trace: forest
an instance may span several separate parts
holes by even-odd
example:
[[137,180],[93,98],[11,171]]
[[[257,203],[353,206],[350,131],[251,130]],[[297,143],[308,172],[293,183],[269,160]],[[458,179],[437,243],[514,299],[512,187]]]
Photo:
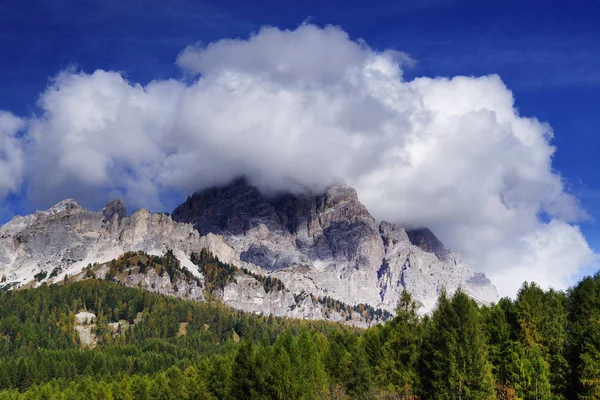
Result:
[[[406,291],[401,295],[393,320],[364,330],[330,322],[299,320],[247,314],[233,310],[217,302],[198,302],[167,297],[105,280],[95,279],[0,292],[0,399],[413,399],[600,399],[600,273],[583,280],[566,292],[543,290],[535,284],[524,283],[515,300],[505,298],[490,307],[480,307],[460,290],[451,297],[441,292],[436,310],[429,316],[417,315],[417,305]],[[76,332],[77,314],[82,311],[92,312],[96,317],[93,327],[98,342],[87,347]]]

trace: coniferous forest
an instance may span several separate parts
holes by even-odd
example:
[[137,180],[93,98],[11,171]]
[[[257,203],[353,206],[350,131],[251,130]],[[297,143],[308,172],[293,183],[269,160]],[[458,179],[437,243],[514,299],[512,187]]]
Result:
[[[172,298],[97,279],[0,293],[0,398],[15,399],[423,399],[600,399],[600,274],[584,279],[566,293],[552,290],[544,291],[534,284],[524,284],[515,300],[503,299],[491,307],[478,307],[466,294],[459,292],[450,297],[441,293],[436,310],[430,316],[418,317],[416,305],[406,291],[401,297],[393,321],[364,330],[328,322],[296,320],[244,314],[214,302],[202,303]],[[98,340],[91,346],[85,346],[76,330],[77,314],[83,310],[95,313],[92,332]]]

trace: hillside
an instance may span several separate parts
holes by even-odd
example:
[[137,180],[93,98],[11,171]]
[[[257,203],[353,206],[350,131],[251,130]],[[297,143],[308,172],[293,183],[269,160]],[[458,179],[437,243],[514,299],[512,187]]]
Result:
[[[257,314],[304,317],[308,311],[311,320],[327,320],[364,327],[391,319],[393,314],[385,310],[376,309],[366,304],[349,305],[329,297],[318,297],[304,292],[297,294],[290,292],[281,281],[274,277],[257,274],[246,269],[222,262],[204,248],[200,253],[191,253],[190,260],[196,274],[180,263],[171,250],[167,250],[163,256],[150,255],[142,251],[128,252],[109,262],[100,264],[89,264],[78,273],[71,276],[65,275],[63,282],[74,282],[94,278],[100,278],[127,286],[184,299],[203,301],[216,301],[228,304],[232,299],[238,299],[244,296],[249,299],[246,303],[235,303],[236,308]],[[49,276],[39,273],[34,280],[21,288],[32,287],[41,283],[61,284],[61,281],[52,280],[53,274]],[[0,288],[10,289],[9,285],[0,284]],[[259,304],[251,299],[260,299]]]
[[[403,292],[393,321],[365,330],[353,328],[337,323],[268,317],[243,313],[217,303],[178,299],[98,279],[0,292],[0,399],[119,399],[124,398],[177,399],[325,399],[423,399],[436,398],[511,399],[598,398],[600,362],[600,275],[585,279],[567,293],[540,290],[535,284],[524,284],[515,302],[505,298],[492,307],[479,307],[460,290],[450,298],[442,294],[431,317],[419,317],[409,293]],[[92,341],[83,340],[82,330],[93,336]]]

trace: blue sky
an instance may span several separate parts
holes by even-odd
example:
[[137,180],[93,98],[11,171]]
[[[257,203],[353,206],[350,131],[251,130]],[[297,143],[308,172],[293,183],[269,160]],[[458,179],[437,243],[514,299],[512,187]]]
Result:
[[[322,26],[331,24],[340,26],[353,40],[364,39],[373,50],[395,49],[408,54],[417,62],[404,70],[406,80],[421,76],[442,76],[498,74],[515,96],[516,106],[521,115],[535,117],[551,125],[554,132],[552,143],[557,149],[551,167],[564,178],[566,192],[576,196],[592,218],[579,224],[591,247],[600,249],[600,230],[597,220],[600,215],[600,175],[598,171],[600,82],[600,7],[592,2],[557,2],[527,1],[440,1],[323,2],[311,1],[290,3],[261,1],[116,1],[112,0],[54,1],[29,0],[16,2],[0,1],[0,109],[25,118],[40,111],[36,105],[40,94],[60,71],[71,68],[90,73],[97,69],[120,71],[129,81],[145,84],[153,80],[184,79],[181,69],[175,64],[178,54],[187,46],[196,42],[209,43],[224,38],[246,38],[265,24],[283,29],[294,29],[306,21]],[[2,223],[14,213],[30,212],[38,206],[24,200],[23,192],[9,195]],[[170,192],[162,195],[170,198],[169,205],[177,202],[183,194]]]

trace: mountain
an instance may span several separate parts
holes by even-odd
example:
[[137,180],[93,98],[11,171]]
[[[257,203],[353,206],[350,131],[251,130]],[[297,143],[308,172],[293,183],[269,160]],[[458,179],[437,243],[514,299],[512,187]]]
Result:
[[[107,278],[125,285],[172,296],[203,301],[208,297],[219,299],[226,304],[243,311],[298,318],[325,319],[363,326],[391,317],[389,313],[364,304],[359,308],[356,302],[345,304],[335,299],[313,296],[307,292],[294,292],[280,284],[276,278],[255,273],[258,269],[240,260],[220,236],[212,235],[201,237],[191,224],[178,223],[165,213],[152,214],[142,208],[129,216],[122,201],[114,200],[98,211],[87,210],[70,198],[50,208],[24,217],[16,217],[0,229],[0,288],[26,288],[62,282],[66,278],[71,282],[94,277]],[[224,259],[239,261],[234,265],[222,265],[218,259],[210,259],[207,264],[199,261],[203,249],[216,249]],[[170,267],[163,262],[170,249],[178,262],[172,274],[160,273]],[[137,265],[140,261],[149,267],[142,273]]]
[[[388,317],[405,287],[422,306],[420,312],[429,312],[434,306],[439,293],[444,287],[450,295],[460,287],[480,304],[497,300],[496,288],[481,274],[476,274],[427,229],[409,230],[387,222],[378,224],[358,199],[356,191],[348,186],[336,185],[319,194],[291,194],[265,195],[244,179],[238,179],[227,185],[198,192],[191,196],[173,212],[172,217],[165,213],[153,214],[143,208],[128,215],[122,200],[114,200],[98,211],[87,210],[71,199],[65,200],[47,210],[14,219],[0,227],[0,274],[4,288],[34,287],[40,284],[83,279],[91,276],[108,277],[123,284],[174,296],[202,300],[214,298],[243,311],[301,318],[338,320],[358,325],[368,325]],[[123,254],[131,251],[140,253],[135,260],[124,259]],[[163,262],[169,249],[177,264]],[[142,273],[136,263],[152,266]],[[172,264],[172,272],[164,276],[164,270]]]
[[335,185],[320,194],[281,194],[267,197],[241,177],[226,186],[209,189],[196,193],[173,211],[172,216],[175,221],[192,224],[203,235],[218,235],[228,246],[224,249],[214,245],[210,250],[220,258],[233,263],[244,263],[254,271],[276,277],[294,292],[306,292],[321,296],[329,296],[350,304],[364,303],[388,310],[393,310],[403,288],[408,289],[422,306],[422,312],[430,311],[434,306],[439,293],[444,287],[451,294],[459,287],[481,304],[497,301],[498,296],[495,288],[484,275],[475,273],[461,260],[460,256],[450,251],[426,228],[407,231],[400,226],[385,221],[378,224],[358,198],[356,191],[349,186]]
[[46,211],[40,211],[24,217],[17,216],[0,228],[0,272],[8,283],[23,284],[33,279],[38,272],[50,273],[56,269],[59,275],[79,273],[86,264],[109,261],[130,250],[142,250],[154,254],[162,254],[166,248],[174,249],[184,262],[191,264],[184,255],[199,247],[199,234],[189,225],[176,223],[165,213],[153,214],[144,209],[138,210],[128,217],[122,200],[114,200],[108,203],[106,207],[96,212],[81,207],[75,200],[68,199],[62,201]]

